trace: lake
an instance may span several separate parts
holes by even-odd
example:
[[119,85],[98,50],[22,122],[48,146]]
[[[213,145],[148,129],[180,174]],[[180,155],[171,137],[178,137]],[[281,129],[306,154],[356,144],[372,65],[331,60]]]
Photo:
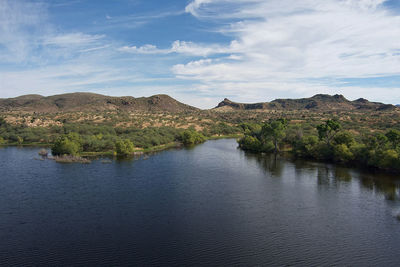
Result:
[[99,159],[89,164],[60,164],[50,160],[37,160],[39,148],[26,148],[8,147],[0,149],[0,266],[22,265],[82,266],[151,265],[185,266],[190,265],[291,265],[312,266],[331,265],[366,266],[400,266],[400,222],[395,218],[400,212],[400,181],[394,176],[327,164],[247,154],[237,149],[236,140],[209,141],[193,148],[164,151],[151,156],[147,159],[116,161],[106,164]]

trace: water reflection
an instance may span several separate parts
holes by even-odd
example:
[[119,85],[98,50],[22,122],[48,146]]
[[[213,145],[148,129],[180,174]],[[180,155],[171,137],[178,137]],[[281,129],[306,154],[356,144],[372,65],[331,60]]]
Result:
[[371,174],[361,173],[358,177],[362,186],[371,190],[375,192],[382,193],[384,194],[387,200],[396,201],[400,201],[400,182],[399,178],[392,175],[384,174]]
[[248,159],[256,161],[262,168],[272,176],[274,177],[278,177],[278,178],[282,176],[285,165],[285,162],[281,158],[279,155],[267,154],[261,154],[261,155],[249,153],[245,153],[245,154]]
[[267,173],[273,177],[281,177],[285,173],[285,169],[291,169],[294,164],[296,178],[312,177],[316,177],[316,183],[320,186],[339,186],[342,184],[357,183],[364,189],[372,190],[375,193],[384,195],[385,199],[392,201],[400,201],[400,176],[383,172],[351,168],[343,166],[303,160],[291,160],[282,156],[266,155],[257,155],[249,153],[245,153],[246,157],[250,160],[254,161]]

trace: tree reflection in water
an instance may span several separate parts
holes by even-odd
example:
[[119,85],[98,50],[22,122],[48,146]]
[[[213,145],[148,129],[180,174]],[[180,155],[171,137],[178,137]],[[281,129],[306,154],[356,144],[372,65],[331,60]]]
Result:
[[347,167],[338,165],[302,160],[292,160],[289,158],[278,155],[270,154],[257,154],[245,153],[246,157],[250,160],[254,161],[267,173],[271,176],[280,178],[284,174],[286,169],[295,168],[294,173],[296,179],[307,177],[315,177],[316,181],[319,186],[338,186],[345,183],[357,183],[364,189],[372,190],[375,193],[384,195],[386,200],[395,201],[400,201],[400,176],[379,171],[376,171],[368,169],[360,169]]
[[256,154],[245,152],[246,157],[257,162],[257,164],[261,166],[263,170],[264,170],[268,173],[273,177],[278,177],[278,178],[282,176],[285,165],[287,162],[278,155],[274,154]]

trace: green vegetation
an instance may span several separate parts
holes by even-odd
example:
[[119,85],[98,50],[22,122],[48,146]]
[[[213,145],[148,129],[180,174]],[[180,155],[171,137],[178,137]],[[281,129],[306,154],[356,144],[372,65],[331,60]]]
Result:
[[74,155],[72,156],[78,155],[81,151],[82,153],[82,143],[81,139],[79,135],[75,133],[71,133],[69,134],[64,136],[60,136],[55,142],[52,147],[52,154],[56,156],[65,155]]
[[304,129],[308,129],[307,125],[295,125],[288,127],[285,120],[277,119],[279,120],[273,120],[257,127],[253,126],[252,129],[247,128],[245,132],[245,136],[238,141],[241,149],[255,152],[276,153],[280,151],[280,148],[285,148],[285,151],[289,151],[296,157],[307,158],[332,162],[337,162],[349,164],[355,164],[383,169],[400,171],[400,131],[391,129],[385,133],[376,133],[365,135],[354,135],[351,131],[343,130],[340,123],[336,120],[328,120],[321,124],[315,126],[315,130],[311,133],[304,135]]
[[[210,138],[220,138],[228,136],[236,136],[243,131],[240,127],[216,120],[204,119],[200,116],[175,115],[151,113],[147,114],[137,114],[134,121],[127,113],[105,113],[101,117],[111,119],[92,124],[93,118],[98,118],[99,114],[90,119],[85,119],[88,114],[74,113],[67,115],[63,114],[28,115],[22,114],[10,116],[13,123],[9,123],[5,118],[0,117],[0,144],[11,145],[51,145],[53,154],[57,156],[69,155],[78,156],[113,155],[127,156],[136,152],[144,152],[164,149],[176,146],[178,142],[187,145],[198,144]],[[56,121],[56,125],[52,124],[47,126],[31,126],[32,121],[37,122]],[[190,119],[197,123],[192,126],[186,121]]]
[[180,136],[180,141],[185,145],[192,145],[201,143],[205,141],[206,139],[202,134],[197,132],[194,130],[187,130],[183,132],[182,132]]
[[285,130],[287,126],[287,121],[284,119],[279,119],[263,125],[261,131],[261,137],[264,141],[268,140],[268,142],[272,142],[274,146],[274,151],[275,153],[279,151],[278,144],[285,136],[286,135]]
[[183,130],[166,127],[141,129],[131,128],[121,128],[95,127],[84,125],[81,127],[73,127],[70,125],[61,130],[66,133],[60,135],[55,141],[52,146],[52,151],[53,155],[93,155],[106,154],[110,155],[115,154],[119,156],[131,156],[135,151],[135,144],[139,151],[150,151],[162,147],[170,147],[170,144],[180,140],[186,145],[193,144],[197,144],[204,141],[205,137],[200,133],[193,130]]
[[123,139],[116,141],[115,145],[116,149],[116,152],[118,156],[127,156],[133,154],[134,150],[134,146],[132,142],[128,139]]
[[319,137],[320,140],[324,140],[328,146],[330,144],[332,140],[338,132],[340,130],[341,126],[338,121],[334,120],[327,120],[325,124],[321,124],[317,126],[318,133]]

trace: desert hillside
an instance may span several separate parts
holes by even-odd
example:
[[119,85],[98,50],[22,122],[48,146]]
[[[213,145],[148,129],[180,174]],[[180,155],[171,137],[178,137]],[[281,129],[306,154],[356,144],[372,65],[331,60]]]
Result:
[[26,95],[14,98],[0,99],[0,111],[4,112],[11,111],[38,112],[44,113],[67,112],[72,112],[77,111],[84,112],[107,111],[132,111],[155,112],[161,111],[164,112],[182,112],[199,110],[197,108],[184,104],[167,95],[156,95],[149,97],[145,97],[135,98],[130,96],[120,97],[114,97],[91,93],[70,93],[45,97],[38,95]]

